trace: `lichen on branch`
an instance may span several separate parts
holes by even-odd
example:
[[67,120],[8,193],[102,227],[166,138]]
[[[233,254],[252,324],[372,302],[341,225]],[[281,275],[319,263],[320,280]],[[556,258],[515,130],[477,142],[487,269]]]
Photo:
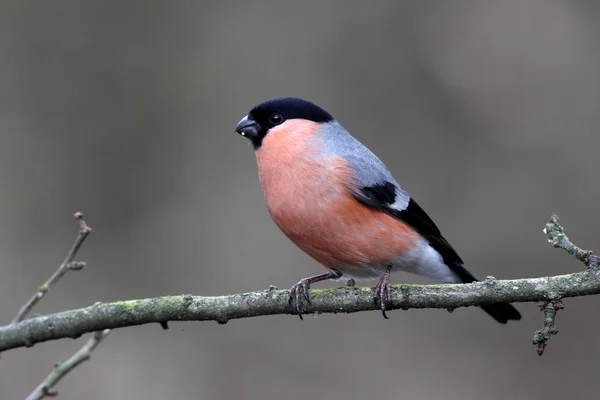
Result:
[[[90,307],[30,318],[20,322],[0,327],[0,351],[21,347],[28,347],[42,342],[64,338],[76,338],[86,333],[151,323],[157,323],[164,327],[168,321],[213,321],[224,323],[234,319],[283,314],[295,314],[295,309],[288,304],[289,290],[282,290],[272,287],[267,290],[247,293],[209,297],[186,295],[169,296],[107,303],[97,303]],[[573,245],[564,234],[554,215],[545,229],[553,246],[564,248],[589,266],[583,271],[565,275],[511,280],[497,280],[490,277],[484,281],[467,284],[412,285],[392,285],[393,302],[390,309],[432,308],[450,309],[496,303],[533,302],[555,302],[564,298],[600,294],[600,273],[597,267],[597,260],[592,252],[582,250]],[[334,313],[351,313],[378,309],[372,299],[372,287],[349,287],[311,290],[311,304],[305,306],[305,314]],[[553,331],[551,323],[537,343],[545,343]]]
[[[170,296],[96,304],[90,307],[31,318],[16,324],[0,327],[0,351],[29,346],[46,341],[64,338],[76,338],[86,333],[106,329],[112,329],[151,323],[160,323],[170,321],[213,321],[224,323],[233,319],[282,314],[295,314],[294,309],[288,303],[289,290],[279,290],[273,288],[269,290],[225,296],[208,297],[187,295]],[[489,280],[468,284],[415,285],[396,285],[392,286],[393,298],[392,309],[429,308],[452,309],[463,307],[506,302],[538,302],[550,299],[600,294],[600,272],[590,270],[572,274],[549,277],[513,280]],[[311,304],[306,306],[305,313],[349,313],[379,309],[372,302],[372,287],[345,287],[344,288],[311,290]]]

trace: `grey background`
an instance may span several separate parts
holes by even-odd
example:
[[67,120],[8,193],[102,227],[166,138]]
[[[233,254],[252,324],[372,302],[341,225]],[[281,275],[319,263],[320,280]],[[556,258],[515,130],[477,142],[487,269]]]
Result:
[[[265,289],[269,284],[286,287],[323,269],[286,240],[269,218],[259,188],[254,157],[247,141],[232,132],[237,122],[254,104],[275,96],[290,95],[306,98],[326,108],[350,131],[386,162],[396,178],[426,209],[478,277],[519,278],[572,272],[582,267],[575,260],[548,245],[541,229],[552,211],[558,213],[575,243],[599,250],[597,155],[600,142],[600,67],[599,6],[595,1],[335,1],[253,1],[188,2],[174,1],[2,2],[0,12],[0,320],[6,323],[63,258],[76,233],[70,214],[81,209],[95,230],[79,257],[89,262],[85,271],[68,274],[34,311],[48,313],[113,300],[185,293],[215,295]],[[558,321],[560,332],[540,359],[531,343],[532,332],[542,324],[535,304],[518,305],[525,319],[502,327],[477,309],[392,312],[388,322],[377,312],[307,318],[280,316],[233,321],[223,326],[213,323],[173,323],[168,332],[155,325],[115,330],[93,357],[59,384],[60,399],[427,399],[584,398],[598,394],[597,361],[600,354],[598,297],[569,299]],[[83,339],[52,342],[3,354],[0,363],[0,399],[24,398],[58,362],[82,345]],[[428,281],[402,274],[394,276],[395,283]]]

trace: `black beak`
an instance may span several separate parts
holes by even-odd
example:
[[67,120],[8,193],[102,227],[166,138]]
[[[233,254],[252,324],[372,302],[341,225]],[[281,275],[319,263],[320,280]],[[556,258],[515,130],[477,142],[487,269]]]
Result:
[[245,116],[238,124],[234,130],[241,135],[246,137],[250,139],[257,138],[260,127],[259,124],[255,121]]

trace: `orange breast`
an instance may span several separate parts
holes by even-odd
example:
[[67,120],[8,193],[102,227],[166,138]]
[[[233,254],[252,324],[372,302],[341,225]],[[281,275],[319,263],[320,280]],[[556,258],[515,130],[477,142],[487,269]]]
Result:
[[421,236],[409,226],[385,213],[368,207],[357,201],[351,194],[352,187],[357,184],[355,173],[346,161],[337,157],[320,157],[319,152],[318,124],[305,121],[291,120],[270,131],[256,153],[261,183],[268,209],[273,219],[286,236],[305,252],[327,267],[340,268],[363,265],[380,265],[389,263],[413,249]]

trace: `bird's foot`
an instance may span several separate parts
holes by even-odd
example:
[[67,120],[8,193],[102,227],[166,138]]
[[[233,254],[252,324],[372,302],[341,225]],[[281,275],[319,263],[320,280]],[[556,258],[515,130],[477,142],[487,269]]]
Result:
[[303,320],[301,303],[303,296],[308,304],[312,304],[311,303],[309,292],[310,286],[313,283],[325,280],[332,279],[336,279],[342,276],[340,272],[332,268],[329,272],[322,274],[302,279],[296,284],[291,288],[289,297],[288,302],[290,306],[295,301],[295,307],[297,312],[300,319]]
[[386,303],[392,306],[392,296],[390,276],[392,266],[389,264],[386,270],[380,279],[374,290],[373,295],[373,299],[376,306],[379,302],[384,319],[389,319],[386,314]]
[[311,281],[309,277],[301,280],[296,284],[292,286],[289,297],[288,302],[290,306],[295,301],[295,307],[297,312],[300,319],[303,320],[301,303],[302,301],[302,297],[306,298],[306,303],[311,304],[309,292],[310,286]]

